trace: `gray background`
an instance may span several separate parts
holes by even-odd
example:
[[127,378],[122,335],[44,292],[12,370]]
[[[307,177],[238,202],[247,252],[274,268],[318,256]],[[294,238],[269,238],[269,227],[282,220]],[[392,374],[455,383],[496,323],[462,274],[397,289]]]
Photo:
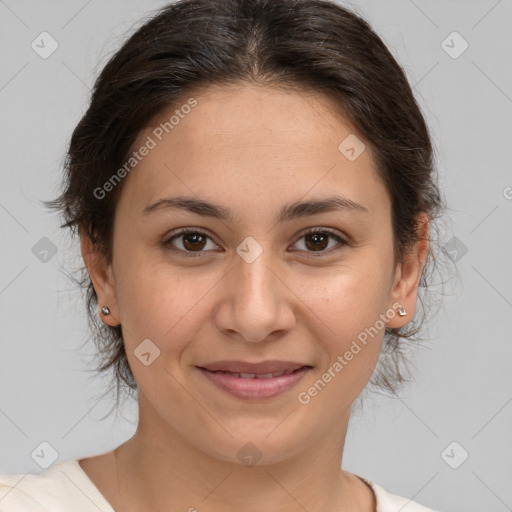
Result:
[[[367,0],[345,4],[366,17],[403,65],[433,133],[441,184],[452,211],[443,239],[461,276],[461,284],[446,297],[441,310],[427,331],[431,341],[416,351],[416,379],[395,400],[373,394],[351,420],[344,457],[344,468],[375,481],[387,489],[443,511],[512,511],[512,380],[510,368],[512,349],[512,159],[511,155],[512,73],[511,1]],[[160,1],[70,1],[0,0],[0,130],[3,148],[0,154],[0,227],[1,245],[0,288],[1,363],[0,382],[0,472],[42,472],[30,454],[45,440],[57,451],[58,462],[108,451],[132,435],[136,425],[136,404],[126,402],[122,417],[100,420],[114,402],[98,399],[106,383],[95,377],[87,362],[93,362],[94,346],[82,345],[88,330],[81,298],[63,274],[63,268],[74,269],[80,264],[78,249],[58,227],[58,219],[44,210],[38,200],[54,198],[58,190],[61,164],[71,132],[85,110],[93,81],[109,56],[150,11],[165,4]],[[52,55],[43,60],[30,45],[45,30],[60,45]],[[469,43],[468,50],[454,58],[463,41],[447,37],[455,30]],[[43,250],[55,246],[56,254]]]

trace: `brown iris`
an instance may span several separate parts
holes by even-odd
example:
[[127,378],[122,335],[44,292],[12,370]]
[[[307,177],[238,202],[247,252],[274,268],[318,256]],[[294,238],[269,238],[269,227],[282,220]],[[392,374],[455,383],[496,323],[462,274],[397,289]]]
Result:
[[[307,235],[304,237],[306,242],[306,246],[310,249],[315,251],[318,250],[323,250],[328,244],[328,239],[330,235],[321,233],[315,233],[313,234]],[[308,239],[313,239],[314,241],[312,247],[308,243]],[[320,241],[322,245],[318,245]]]
[[[192,250],[196,249],[201,250],[205,247],[207,237],[200,233],[187,233],[182,235],[183,241],[183,246],[188,250]],[[192,242],[188,244],[187,240],[190,240],[191,238]]]

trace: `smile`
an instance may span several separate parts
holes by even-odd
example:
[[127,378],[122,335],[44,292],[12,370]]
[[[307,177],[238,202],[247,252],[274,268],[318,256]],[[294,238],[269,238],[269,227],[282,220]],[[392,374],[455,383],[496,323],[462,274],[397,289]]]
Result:
[[308,373],[311,368],[310,366],[304,366],[295,370],[281,371],[262,374],[250,373],[242,373],[218,370],[216,371],[211,371],[201,367],[197,367],[202,374],[217,388],[236,398],[247,400],[257,400],[273,398],[284,393],[292,388]]

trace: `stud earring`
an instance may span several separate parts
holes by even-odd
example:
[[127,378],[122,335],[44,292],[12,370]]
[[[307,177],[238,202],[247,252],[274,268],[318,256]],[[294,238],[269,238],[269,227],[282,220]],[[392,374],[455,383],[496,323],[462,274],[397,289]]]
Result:
[[407,312],[405,308],[401,307],[398,311],[398,313],[400,316],[404,316],[407,315]]
[[103,306],[101,309],[101,313],[104,315],[108,315],[110,314],[110,310],[107,306]]

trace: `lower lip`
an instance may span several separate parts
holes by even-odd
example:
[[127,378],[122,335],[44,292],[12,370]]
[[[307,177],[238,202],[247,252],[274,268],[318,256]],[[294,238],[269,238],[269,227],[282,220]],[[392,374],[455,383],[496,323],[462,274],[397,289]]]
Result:
[[295,386],[310,369],[309,367],[303,367],[290,374],[284,375],[277,377],[263,379],[253,378],[242,378],[229,374],[209,371],[203,368],[197,367],[207,379],[221,389],[238,398],[253,400],[271,398],[281,394]]

